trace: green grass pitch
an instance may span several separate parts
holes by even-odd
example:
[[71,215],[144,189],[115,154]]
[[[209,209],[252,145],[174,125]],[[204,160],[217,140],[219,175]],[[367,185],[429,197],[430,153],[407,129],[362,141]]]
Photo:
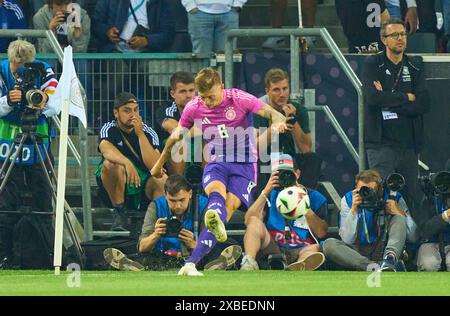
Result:
[[74,284],[75,278],[67,272],[63,272],[60,276],[54,276],[52,271],[0,271],[0,295],[141,295],[164,296],[269,296],[288,295],[297,296],[310,295],[314,296],[323,295],[385,295],[389,296],[402,295],[450,295],[450,273],[383,273],[378,280],[376,275],[372,275],[370,284],[380,287],[368,287],[367,282],[370,273],[358,272],[339,272],[323,271],[309,272],[263,271],[244,272],[236,271],[221,271],[205,272],[205,277],[185,277],[177,276],[177,271],[158,272],[88,271],[81,271],[80,278],[80,287],[70,287],[66,284]]

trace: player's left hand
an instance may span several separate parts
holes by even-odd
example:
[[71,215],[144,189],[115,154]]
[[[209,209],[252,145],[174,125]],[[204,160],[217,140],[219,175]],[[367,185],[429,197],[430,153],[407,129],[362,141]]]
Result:
[[162,167],[161,167],[156,164],[155,165],[151,170],[151,176],[156,178],[159,179],[163,177],[166,174],[166,170]]
[[281,133],[279,134],[285,133],[288,129],[286,122],[281,122],[279,123],[275,123],[271,125],[272,131],[276,133]]

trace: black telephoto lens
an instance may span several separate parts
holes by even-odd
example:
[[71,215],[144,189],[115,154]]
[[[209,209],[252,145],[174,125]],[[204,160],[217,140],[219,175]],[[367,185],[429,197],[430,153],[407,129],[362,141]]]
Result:
[[42,103],[43,101],[43,97],[39,92],[30,90],[26,93],[26,97],[29,104],[34,105],[38,105]]

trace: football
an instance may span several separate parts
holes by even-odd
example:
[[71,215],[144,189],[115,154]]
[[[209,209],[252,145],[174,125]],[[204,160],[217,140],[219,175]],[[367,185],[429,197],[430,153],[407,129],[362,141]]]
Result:
[[290,220],[294,220],[306,214],[306,213],[310,208],[310,200],[306,189],[298,187],[290,187],[281,191],[277,197],[276,201],[276,205],[277,209],[281,215],[285,218]]

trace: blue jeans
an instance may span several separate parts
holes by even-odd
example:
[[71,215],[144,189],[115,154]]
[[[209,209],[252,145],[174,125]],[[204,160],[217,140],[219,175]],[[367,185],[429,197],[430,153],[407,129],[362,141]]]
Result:
[[391,17],[396,17],[394,18],[402,19],[402,15],[401,11],[400,6],[395,6],[389,3],[386,3],[386,6],[389,13]]
[[443,14],[444,22],[445,33],[447,37],[447,53],[450,53],[450,0],[441,0]]
[[215,52],[219,50],[224,50],[226,32],[231,29],[237,29],[239,26],[239,13],[232,11],[221,14],[211,14],[200,11],[193,13],[188,13],[188,28],[192,43],[194,53],[208,53]]

